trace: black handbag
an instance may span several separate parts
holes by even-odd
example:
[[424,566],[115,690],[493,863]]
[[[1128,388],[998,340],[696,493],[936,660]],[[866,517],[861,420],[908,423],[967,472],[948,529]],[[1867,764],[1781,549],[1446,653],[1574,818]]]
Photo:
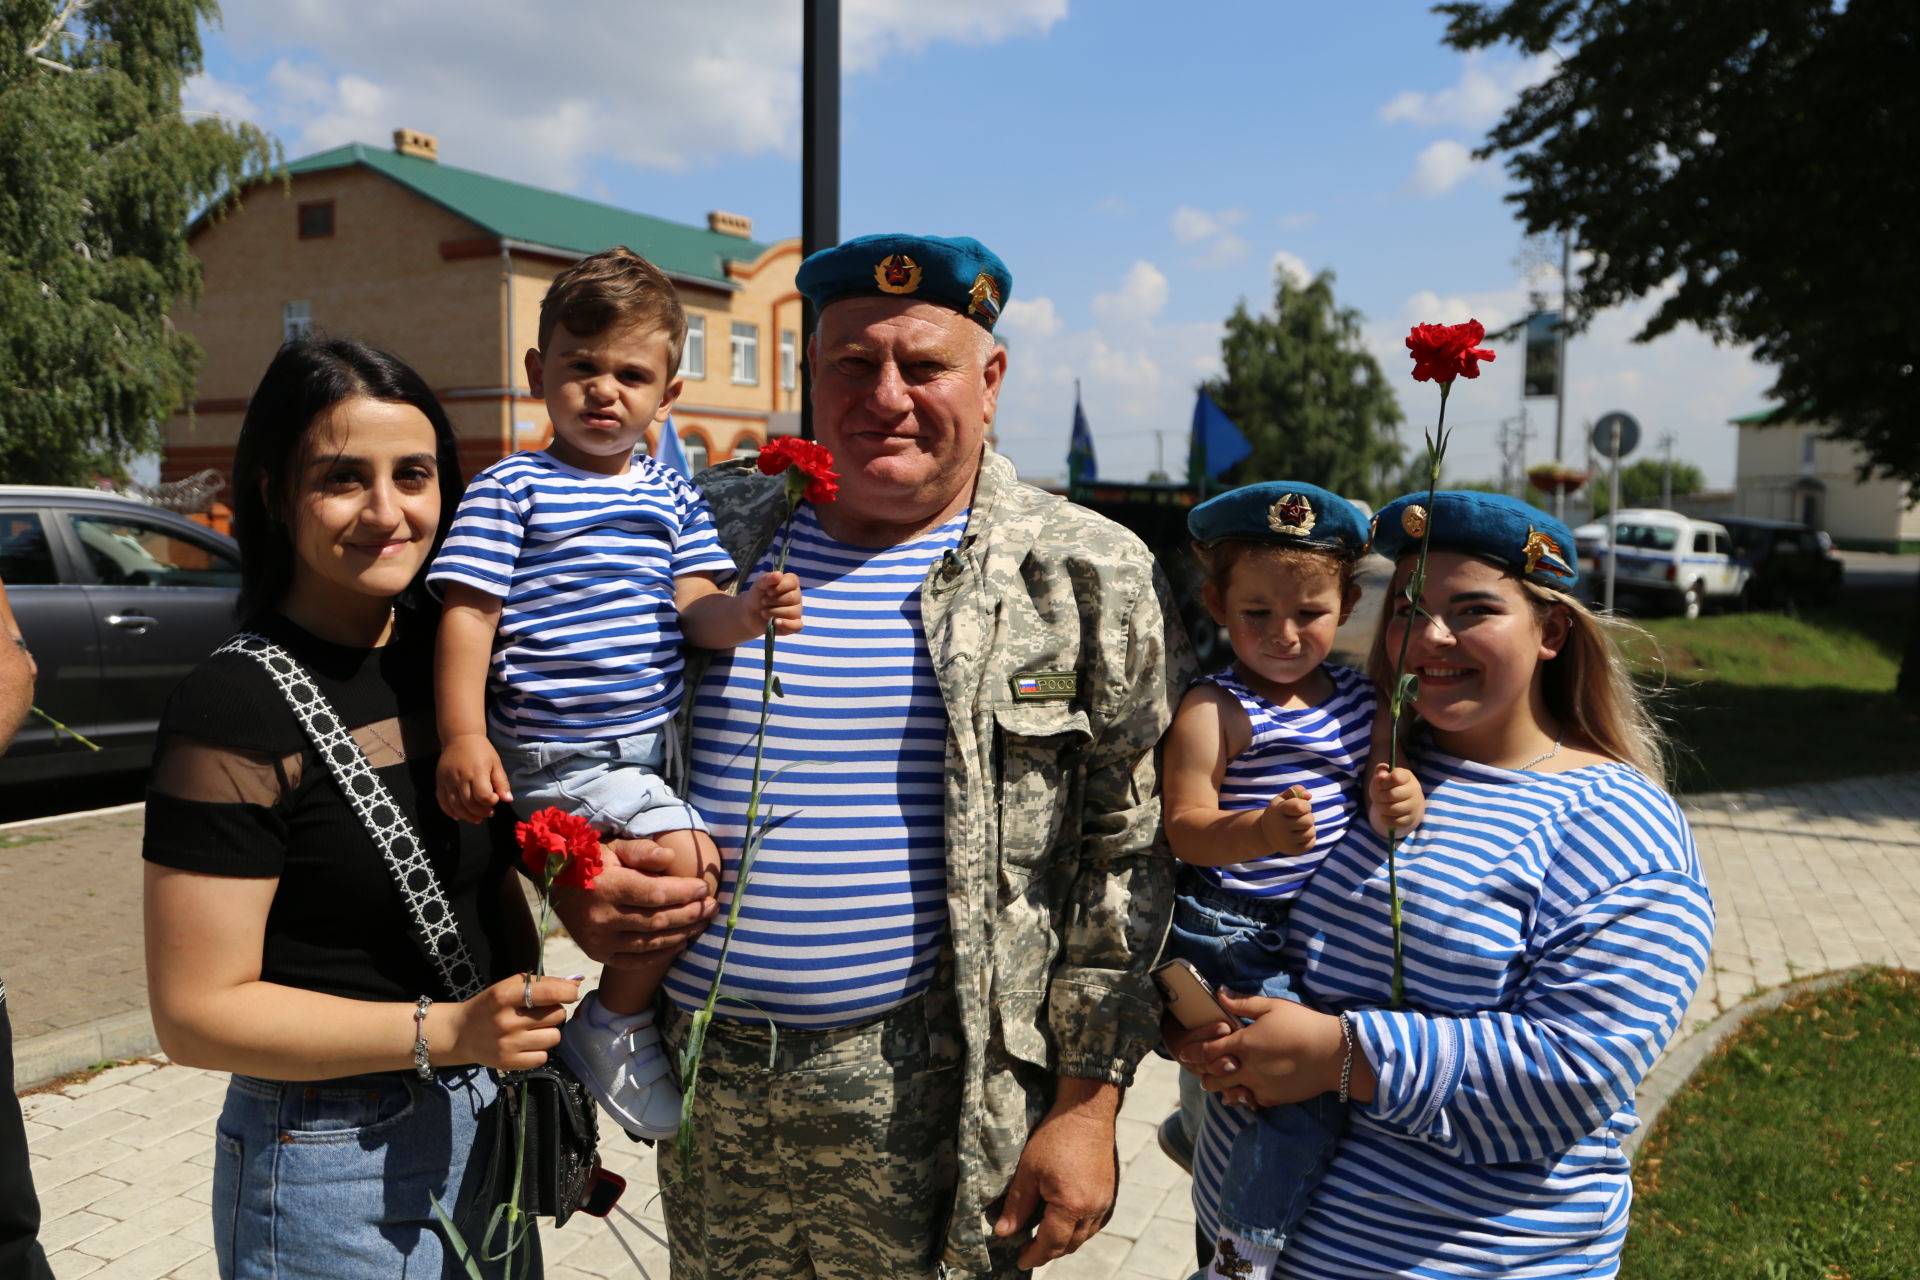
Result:
[[[528,1216],[552,1216],[557,1228],[578,1210],[604,1218],[625,1188],[625,1180],[601,1167],[597,1152],[597,1106],[589,1091],[555,1055],[531,1071],[496,1072],[499,1099],[489,1111],[487,1166],[475,1193],[486,1198],[487,1216],[518,1193],[521,1211]],[[217,652],[248,655],[267,670],[389,866],[409,913],[416,938],[454,1000],[468,1000],[486,985],[464,942],[435,871],[409,821],[331,705],[297,659],[276,643],[253,632],[240,632]],[[490,1254],[495,1242],[487,1241],[480,1251]]]

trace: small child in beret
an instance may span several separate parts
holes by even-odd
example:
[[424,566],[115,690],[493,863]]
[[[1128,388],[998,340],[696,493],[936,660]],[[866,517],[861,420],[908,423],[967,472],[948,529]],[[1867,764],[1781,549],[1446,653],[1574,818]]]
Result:
[[[1187,691],[1164,743],[1164,820],[1171,848],[1183,864],[1168,954],[1192,964],[1209,982],[1237,993],[1299,1000],[1279,962],[1279,947],[1290,905],[1365,801],[1374,828],[1404,833],[1419,822],[1425,804],[1413,773],[1385,765],[1386,722],[1371,682],[1361,673],[1326,662],[1337,630],[1360,598],[1352,576],[1367,539],[1366,522],[1353,504],[1315,485],[1274,481],[1235,489],[1193,509],[1188,526],[1207,574],[1203,597],[1210,614],[1227,632],[1236,660]],[[1304,1103],[1263,1109],[1236,1137],[1220,1188],[1220,1229],[1209,1275],[1265,1280],[1332,1157],[1345,1121],[1345,1105],[1329,1094]]]

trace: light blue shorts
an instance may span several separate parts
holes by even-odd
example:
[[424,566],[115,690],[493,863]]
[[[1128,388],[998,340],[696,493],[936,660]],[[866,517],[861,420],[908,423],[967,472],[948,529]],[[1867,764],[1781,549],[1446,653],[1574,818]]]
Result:
[[[221,1280],[434,1280],[465,1276],[433,1208],[434,1197],[451,1213],[470,1247],[479,1252],[491,1206],[482,1204],[475,1187],[487,1162],[486,1122],[498,1088],[489,1070],[473,1066],[438,1070],[431,1082],[409,1071],[382,1072],[314,1082],[287,1082],[233,1075],[217,1124],[212,1200],[214,1246]],[[512,1275],[541,1274],[538,1233],[527,1244],[534,1254],[517,1259]],[[487,1277],[508,1275],[504,1260],[480,1266]]]
[[586,819],[598,830],[622,838],[651,838],[673,830],[709,831],[698,812],[676,795],[660,774],[675,743],[668,728],[605,740],[578,742],[521,742],[496,736],[492,738],[513,789],[515,810],[523,817],[549,804]]

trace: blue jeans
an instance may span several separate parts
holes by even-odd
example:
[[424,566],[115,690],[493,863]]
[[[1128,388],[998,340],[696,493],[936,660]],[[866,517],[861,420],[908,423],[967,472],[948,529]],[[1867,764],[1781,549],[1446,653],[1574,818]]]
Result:
[[[492,1205],[482,1204],[476,1187],[490,1154],[484,1134],[498,1088],[488,1069],[475,1066],[439,1070],[429,1082],[409,1071],[374,1073],[315,1082],[282,1082],[234,1074],[217,1124],[212,1200],[215,1251],[221,1280],[440,1280],[465,1275],[433,1208],[432,1196],[453,1216],[469,1247],[478,1255]],[[537,1233],[516,1262],[513,1275],[541,1274]],[[504,1260],[480,1265],[488,1277],[508,1275]]]
[[650,838],[674,830],[708,831],[699,813],[675,794],[661,774],[675,741],[669,727],[606,740],[589,741],[521,742],[495,735],[492,740],[513,789],[515,811],[524,817],[549,804],[586,819],[599,831],[627,838]]
[[[1347,1120],[1346,1107],[1331,1093],[1299,1103],[1259,1109],[1256,1120],[1236,1135],[1222,1184],[1218,1214],[1222,1230],[1255,1244],[1280,1247],[1305,1210],[1331,1162]],[[1256,995],[1300,1001],[1279,958],[1291,901],[1255,898],[1222,889],[1183,867],[1168,943],[1168,955],[1192,962],[1211,983],[1240,995]]]

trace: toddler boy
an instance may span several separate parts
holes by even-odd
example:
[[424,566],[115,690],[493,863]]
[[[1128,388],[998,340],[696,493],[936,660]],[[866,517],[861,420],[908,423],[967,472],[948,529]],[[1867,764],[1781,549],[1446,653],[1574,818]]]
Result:
[[[515,802],[523,814],[550,804],[578,814],[612,837],[650,837],[673,852],[672,875],[704,877],[717,888],[719,856],[702,818],[666,784],[676,746],[671,721],[683,698],[681,642],[717,649],[744,643],[772,624],[781,635],[801,629],[800,589],[795,575],[767,573],[736,597],[722,589],[735,567],[719,543],[708,503],[688,481],[633,451],[651,425],[665,423],[682,385],[676,376],[687,323],[671,284],[651,263],[622,247],[587,257],[554,279],[541,305],[538,347],[525,353],[529,386],[547,402],[553,437],[544,451],[514,453],[482,471],[468,487],[429,579],[445,596],[435,670],[441,749],[437,786],[441,806],[456,819],[481,822],[499,801]],[[663,949],[627,969],[609,969],[564,1029],[559,1053],[623,1128],[646,1137],[669,1137],[678,1127],[680,1104],[672,1069],[653,1026],[652,999],[676,952]]]

